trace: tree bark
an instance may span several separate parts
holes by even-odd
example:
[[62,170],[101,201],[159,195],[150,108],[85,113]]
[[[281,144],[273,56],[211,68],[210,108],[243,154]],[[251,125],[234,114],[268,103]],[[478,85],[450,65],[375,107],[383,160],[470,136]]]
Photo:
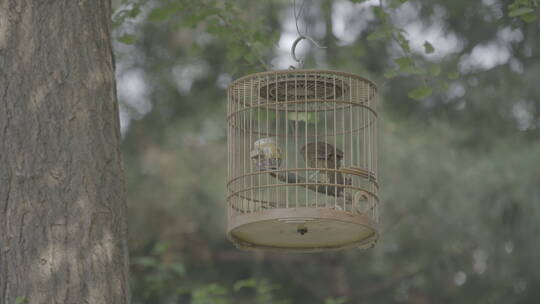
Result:
[[129,303],[126,210],[125,194],[120,146],[119,123],[114,74],[114,63],[110,38],[111,0],[55,0],[47,1],[25,0],[0,0],[0,272],[0,304],[13,304],[24,299],[23,303],[116,304]]

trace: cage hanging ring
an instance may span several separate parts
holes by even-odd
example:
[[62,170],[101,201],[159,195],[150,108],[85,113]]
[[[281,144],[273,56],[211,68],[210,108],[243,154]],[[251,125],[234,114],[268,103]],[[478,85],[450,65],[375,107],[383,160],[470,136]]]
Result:
[[291,55],[294,61],[298,62],[301,66],[303,64],[303,60],[302,60],[298,58],[297,57],[295,53],[296,47],[299,42],[304,39],[306,39],[306,37],[304,36],[299,36],[294,42],[292,45],[291,50]]
[[312,42],[317,48],[322,49],[326,48],[326,46],[320,46],[314,39],[309,36],[305,35],[301,35],[294,41],[292,46],[291,49],[291,55],[293,59],[294,60],[300,64],[300,66],[303,66],[304,61],[298,58],[297,57],[295,53],[296,47],[299,42],[304,39],[306,39]]

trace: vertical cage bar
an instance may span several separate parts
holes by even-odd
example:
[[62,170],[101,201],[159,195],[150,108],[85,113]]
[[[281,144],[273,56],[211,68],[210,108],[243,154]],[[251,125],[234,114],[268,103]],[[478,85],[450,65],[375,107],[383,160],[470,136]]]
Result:
[[[315,104],[314,108],[315,112],[313,112],[315,119],[314,125],[315,133],[314,137],[315,147],[315,151],[318,151],[318,125],[319,123],[318,118],[318,114],[319,102],[322,102],[324,98],[324,94],[323,97],[319,99],[317,92],[319,73],[315,73],[314,76],[315,85],[314,86],[314,102]],[[315,191],[315,208],[319,207],[318,201],[319,191]],[[318,177],[315,182],[315,188],[316,186],[318,190],[320,186],[320,181]],[[312,172],[318,172],[319,170],[318,161],[316,161],[315,164],[315,171]]]
[[[297,75],[295,72],[294,77],[294,81],[295,85],[294,88],[295,96],[294,94],[295,114],[295,145],[294,149],[295,159],[295,171],[297,175],[298,176],[299,176],[298,165],[298,150],[299,152],[298,145],[298,96],[297,92],[298,84]],[[295,187],[295,196],[296,194],[295,203],[295,207],[298,208],[299,199],[298,186],[297,184]],[[295,182],[298,183],[298,177]]]
[[[253,98],[252,81],[250,80],[250,87],[249,110],[249,150],[254,149],[253,142],[253,105]],[[254,185],[253,178],[253,162],[251,158],[251,154],[250,152],[249,167],[249,178],[250,194],[250,198],[249,211],[250,213],[254,211],[255,205],[254,191],[253,189]],[[244,92],[245,96],[247,94]]]
[[[275,100],[275,117],[274,121],[275,125],[276,150],[277,155],[276,164],[276,169],[280,169],[279,163],[281,158],[282,158],[281,153],[277,153],[280,149],[280,143],[279,139],[280,137],[279,130],[279,126],[278,103],[278,97],[279,95],[276,89]],[[283,206],[280,202],[280,190],[281,192],[283,188],[275,186],[275,204],[276,208],[279,208]],[[277,87],[278,84],[278,74],[274,72],[274,82]],[[274,179],[273,184],[277,186],[278,182],[277,179]]]
[[[285,110],[284,108],[285,114],[285,134],[284,138],[285,144],[285,151],[284,155],[285,159],[285,168],[289,169],[289,149],[288,151],[289,145],[288,146],[289,138],[288,139],[289,132],[289,114],[288,85],[287,85],[289,78],[288,73],[285,77]],[[287,185],[284,187],[285,191],[286,200],[285,204],[286,208],[289,208],[289,193],[290,191],[289,176],[288,172],[285,172],[286,176],[285,181]]]
[[[269,106],[270,101],[269,92],[269,77],[267,73],[266,78],[266,88],[265,105],[266,123],[265,136],[269,138],[270,138],[271,134],[269,124],[269,118],[270,120],[269,113],[270,113]],[[265,188],[266,195],[265,197],[266,205],[266,209],[270,209],[271,195],[271,189],[269,188]],[[266,173],[266,187],[270,186],[270,175]],[[270,170],[267,166],[266,170]]]
[[[305,136],[304,145],[306,154],[304,159],[305,163],[306,183],[310,184],[310,180],[309,178],[311,174],[312,171],[308,171],[308,151],[307,147],[308,141],[308,127],[309,125],[308,120],[309,120],[307,108],[308,108],[308,102],[307,79],[308,75],[307,72],[304,72],[304,116]],[[309,207],[309,196],[308,189],[309,185],[305,187],[305,207]]]

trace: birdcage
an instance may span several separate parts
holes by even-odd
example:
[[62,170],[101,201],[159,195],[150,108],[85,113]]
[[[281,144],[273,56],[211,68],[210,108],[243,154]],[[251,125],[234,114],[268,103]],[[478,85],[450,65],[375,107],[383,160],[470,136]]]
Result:
[[369,80],[353,74],[321,70],[297,70],[293,69],[259,73],[246,76],[233,82],[228,90],[228,238],[242,249],[264,249],[305,252],[331,250],[353,247],[372,247],[378,238],[377,226],[378,218],[377,139],[376,85]]

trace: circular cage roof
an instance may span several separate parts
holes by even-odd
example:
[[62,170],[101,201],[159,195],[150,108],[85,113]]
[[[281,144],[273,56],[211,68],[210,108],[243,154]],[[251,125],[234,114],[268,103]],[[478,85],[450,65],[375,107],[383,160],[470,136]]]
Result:
[[322,111],[335,109],[336,105],[340,107],[348,107],[351,103],[360,104],[365,104],[376,95],[376,87],[374,83],[367,79],[353,74],[341,72],[320,70],[281,70],[252,74],[238,79],[231,84],[229,91],[234,102],[244,107],[258,106],[272,109],[292,111]]

